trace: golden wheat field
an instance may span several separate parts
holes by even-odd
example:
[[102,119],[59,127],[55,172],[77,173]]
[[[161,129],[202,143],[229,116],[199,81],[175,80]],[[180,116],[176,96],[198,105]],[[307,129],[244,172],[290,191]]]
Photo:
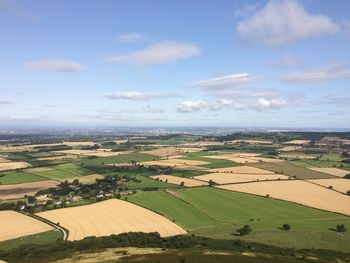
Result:
[[208,172],[215,173],[228,173],[247,174],[274,174],[274,172],[273,172],[259,168],[248,166],[246,166],[242,165],[244,166],[239,166],[220,168],[216,168],[207,170]]
[[333,189],[341,192],[346,193],[349,191],[350,191],[350,181],[349,179],[335,178],[333,179],[317,179],[309,180],[307,181],[312,182],[322,186],[327,187],[332,186]]
[[83,206],[59,209],[38,213],[37,215],[47,219],[55,223],[60,223],[60,225],[69,230],[68,240],[80,240],[88,236],[107,236],[113,234],[118,234],[126,232],[159,232],[162,237],[186,234],[185,230],[179,226],[162,216],[152,211],[122,200],[115,199],[111,199],[105,201]]
[[58,151],[56,152],[71,155],[93,156],[102,157],[106,157],[115,156],[123,154],[128,154],[132,152],[133,151],[125,151],[115,152],[108,150],[81,150],[71,149],[73,150],[68,150]]
[[167,175],[159,175],[157,176],[152,176],[151,178],[155,179],[159,179],[161,181],[170,183],[174,184],[179,185],[183,182],[185,187],[192,187],[203,186],[208,185],[208,183],[201,181],[193,179],[175,176]]
[[0,241],[3,241],[17,238],[48,231],[53,230],[53,227],[40,221],[33,218],[17,212],[13,211],[5,210],[7,211],[0,211],[0,224],[1,228],[0,235]]
[[268,180],[277,180],[279,179],[284,180],[289,179],[289,177],[284,175],[278,174],[247,174],[215,173],[209,173],[211,174],[207,174],[199,176],[195,176],[194,179],[202,180],[205,181],[209,182],[211,180],[218,184],[238,183],[243,182],[261,181]]
[[5,171],[10,170],[21,169],[31,167],[31,165],[29,163],[25,162],[15,162],[9,161],[7,162],[0,162],[0,171]]
[[350,173],[350,171],[340,169],[336,168],[325,168],[311,167],[313,168],[308,168],[310,169],[319,172],[324,173],[338,177],[343,177],[348,174]]
[[287,181],[281,181],[259,182],[236,184],[217,186],[218,188],[246,193],[263,196],[269,195],[269,197],[297,203],[311,207],[343,214],[350,215],[350,198],[345,195],[317,185],[312,183],[300,180],[289,180]]

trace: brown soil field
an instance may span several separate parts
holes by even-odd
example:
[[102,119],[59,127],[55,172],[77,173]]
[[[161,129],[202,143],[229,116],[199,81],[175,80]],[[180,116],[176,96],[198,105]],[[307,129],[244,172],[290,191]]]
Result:
[[66,180],[69,182],[73,182],[76,179],[78,179],[80,183],[85,184],[95,183],[95,180],[98,179],[103,179],[104,177],[104,176],[97,174],[91,174],[93,175],[89,175],[77,177],[73,178],[65,179]]
[[312,141],[308,140],[293,140],[283,143],[288,145],[290,144],[295,145],[306,145],[310,143]]
[[236,184],[217,186],[218,188],[264,196],[269,195],[273,198],[284,200],[320,209],[339,213],[347,215],[350,215],[350,198],[345,195],[308,182],[300,180],[290,180],[286,181],[256,182],[250,183]]
[[255,140],[232,140],[234,141],[230,141],[230,143],[237,144],[237,143],[244,142],[250,144],[265,145],[272,144],[272,142],[271,141]]
[[59,153],[69,154],[76,155],[90,156],[105,157],[115,156],[123,154],[128,154],[132,152],[133,151],[127,151],[113,152],[109,150],[95,150],[97,151],[91,150],[73,150],[56,151]]
[[0,223],[1,227],[0,236],[0,242],[3,241],[17,238],[53,230],[53,227],[40,221],[33,218],[14,211],[4,210],[6,211],[0,211]]
[[22,198],[26,195],[33,195],[40,190],[46,189],[51,187],[55,187],[59,182],[51,180],[46,180],[48,181],[42,181],[26,183],[11,185],[0,185],[0,199],[15,199]]
[[37,214],[39,216],[47,219],[55,223],[59,222],[61,226],[69,230],[68,240],[80,240],[88,236],[108,236],[112,234],[118,234],[128,232],[159,232],[162,237],[186,234],[186,231],[179,226],[162,216],[149,210],[125,201],[116,199],[108,200],[89,205],[45,211]]
[[276,179],[286,180],[290,178],[286,176],[279,174],[241,174],[221,173],[210,173],[212,174],[207,174],[199,176],[195,176],[194,179],[203,180],[203,181],[207,181],[211,180],[218,184],[238,183],[243,182],[263,181],[266,180],[278,180]]
[[275,173],[270,171],[254,167],[248,166],[237,166],[233,167],[217,168],[207,170],[208,172],[217,173],[228,173],[247,174],[260,174],[258,175],[265,174],[275,174]]
[[193,179],[175,176],[167,175],[159,175],[157,176],[152,176],[151,178],[155,179],[159,179],[161,181],[170,183],[174,184],[179,185],[183,182],[184,182],[184,186],[189,187],[193,187],[209,185],[205,182]]
[[348,179],[336,178],[334,179],[323,179],[307,180],[309,181],[317,184],[326,187],[332,186],[334,190],[341,191],[339,192],[347,193],[347,191],[350,191],[350,180]]
[[11,162],[0,162],[0,171],[12,170],[17,169],[21,169],[31,167],[31,165],[29,163],[25,162],[15,162],[9,161]]
[[172,146],[170,147],[163,147],[161,148],[148,151],[143,151],[142,153],[153,155],[161,157],[165,157],[169,156],[178,155],[182,153],[189,152],[197,152],[202,150],[201,148],[197,148],[181,147],[176,147]]
[[349,171],[336,168],[322,168],[314,167],[312,168],[308,168],[311,170],[327,174],[339,177],[343,177],[348,174],[350,173]]

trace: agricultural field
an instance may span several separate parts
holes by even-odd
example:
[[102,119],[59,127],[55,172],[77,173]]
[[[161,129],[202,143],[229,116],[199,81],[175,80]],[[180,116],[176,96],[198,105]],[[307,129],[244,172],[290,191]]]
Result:
[[0,185],[9,185],[25,183],[32,182],[42,181],[47,179],[40,176],[22,171],[9,171],[7,172],[1,172],[0,175]]
[[35,219],[17,212],[11,211],[0,211],[0,223],[1,227],[0,238],[0,242],[17,238],[31,235],[49,231],[53,230],[53,227],[47,224]]
[[59,224],[69,230],[68,240],[80,240],[89,236],[105,236],[127,232],[159,232],[161,236],[172,236],[186,233],[186,231],[174,223],[155,213],[143,208],[124,201],[113,199],[112,199],[94,204],[76,207],[59,209],[40,213],[37,215],[51,221]]
[[322,179],[308,180],[308,181],[319,185],[339,191],[343,193],[350,193],[350,180],[348,179],[337,178],[335,179]]
[[150,178],[157,180],[162,181],[160,182],[165,182],[173,184],[180,185],[188,187],[192,187],[203,186],[207,185],[207,183],[199,180],[192,179],[180,177],[169,175],[156,175],[158,176],[153,176]]
[[31,166],[29,163],[25,162],[16,162],[8,161],[6,162],[0,162],[0,172],[3,171],[5,171],[19,169],[27,168]]
[[47,180],[43,181],[33,182],[17,184],[5,185],[0,185],[0,200],[13,199],[23,198],[26,195],[33,195],[38,192],[38,191],[57,186],[58,182],[56,181],[50,180]]
[[348,174],[349,174],[349,171],[336,168],[319,168],[313,167],[308,169],[315,171],[327,174],[338,177],[343,177]]

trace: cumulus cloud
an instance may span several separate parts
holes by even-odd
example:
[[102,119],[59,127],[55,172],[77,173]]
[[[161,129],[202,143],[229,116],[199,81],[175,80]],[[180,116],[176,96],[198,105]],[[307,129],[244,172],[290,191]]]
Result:
[[164,64],[177,61],[182,60],[188,59],[199,55],[201,51],[199,46],[195,44],[191,43],[176,42],[170,41],[163,41],[165,42],[158,43],[141,50],[131,53],[123,55],[118,55],[111,58],[110,60],[115,62],[128,64],[140,66],[146,66]]
[[287,53],[279,60],[267,62],[268,66],[275,68],[298,68],[303,67],[303,64],[301,60],[297,57],[289,53]]
[[225,109],[240,110],[251,110],[264,111],[276,109],[279,109],[287,105],[287,101],[281,98],[268,99],[264,98],[259,98],[256,103],[252,103],[242,102],[234,100],[224,99],[212,102],[199,100],[188,100],[181,103],[177,109],[178,112],[183,113],[187,113],[199,111],[206,109],[213,111],[217,111]]
[[117,42],[120,43],[124,44],[132,42],[135,42],[144,39],[144,36],[142,34],[138,33],[127,33],[129,34],[124,34],[117,37]]
[[272,47],[279,46],[299,41],[308,38],[326,34],[334,34],[340,32],[340,27],[336,24],[327,16],[319,14],[311,14],[306,11],[303,6],[299,4],[297,0],[272,0],[267,3],[267,5],[250,17],[245,19],[238,23],[236,29],[240,36],[252,43],[257,43]]
[[279,80],[287,83],[296,84],[311,84],[329,81],[331,80],[346,79],[350,79],[350,68],[340,64],[335,64],[315,69],[307,70],[294,73],[282,76],[278,78]]
[[273,109],[279,109],[285,106],[288,103],[283,99],[282,98],[270,99],[260,98],[255,106],[257,110],[262,111]]
[[153,99],[162,98],[172,97],[176,97],[179,95],[173,94],[166,94],[152,93],[148,93],[129,91],[122,91],[120,92],[115,92],[108,95],[106,97],[110,99],[117,100],[126,100],[141,101],[145,101]]
[[35,71],[39,71],[58,72],[76,72],[81,70],[83,66],[76,62],[67,60],[53,59],[44,59],[42,60],[30,61],[26,63],[27,68],[28,68]]
[[200,100],[186,100],[181,103],[177,109],[177,111],[183,113],[187,113],[192,112],[199,111],[207,107],[208,105],[208,103],[204,101]]
[[217,89],[235,87],[242,86],[242,85],[254,83],[260,81],[260,77],[251,74],[245,73],[241,73],[243,74],[235,74],[227,75],[210,79],[197,81],[190,84],[191,87],[200,88],[213,89]]

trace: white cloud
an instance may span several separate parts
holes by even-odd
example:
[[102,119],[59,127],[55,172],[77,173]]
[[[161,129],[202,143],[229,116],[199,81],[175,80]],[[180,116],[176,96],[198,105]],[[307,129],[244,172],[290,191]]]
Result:
[[242,86],[242,85],[254,83],[259,81],[260,79],[259,77],[251,74],[245,73],[241,73],[243,74],[233,74],[215,78],[204,80],[194,82],[190,85],[191,87],[213,89],[229,88],[234,87]]
[[277,68],[299,68],[303,66],[303,64],[299,58],[289,53],[286,53],[280,60],[272,61],[271,61],[267,63],[270,67]]
[[284,99],[280,98],[272,99],[269,100],[264,98],[260,98],[257,103],[256,105],[256,109],[260,111],[264,111],[272,109],[279,109],[285,106],[287,103]]
[[162,98],[173,96],[176,96],[174,95],[166,94],[152,93],[148,93],[129,91],[122,91],[120,92],[115,92],[106,96],[107,98],[115,100],[125,100],[142,101],[146,101],[151,99]]
[[37,71],[62,72],[76,72],[81,70],[83,66],[76,62],[67,60],[53,59],[42,59],[44,60],[31,61],[27,62],[26,65],[29,69]]
[[207,107],[208,106],[207,102],[199,100],[186,100],[181,103],[177,109],[177,111],[183,113],[187,113],[192,112],[199,111]]
[[168,63],[191,58],[199,55],[201,51],[200,52],[200,47],[195,44],[191,43],[186,43],[169,41],[165,41],[153,45],[139,51],[123,55],[118,55],[111,58],[110,60],[115,62],[143,66],[156,65]]
[[138,41],[144,39],[144,36],[142,34],[136,33],[129,33],[127,34],[121,35],[117,37],[117,42],[125,44],[128,43]]
[[338,64],[329,65],[324,67],[319,68],[310,70],[302,71],[294,73],[279,77],[278,79],[281,81],[293,84],[310,84],[324,82],[332,80],[343,79],[350,79],[350,68],[343,65]]
[[224,99],[212,102],[199,100],[188,100],[181,103],[177,109],[178,112],[182,113],[186,113],[200,111],[206,109],[213,111],[217,111],[225,109],[240,110],[250,110],[265,111],[269,110],[278,109],[287,106],[287,101],[281,98],[265,99],[267,98],[259,98],[256,103],[252,103],[242,102],[234,100]]
[[250,17],[239,22],[236,28],[240,36],[249,41],[255,43],[259,43],[268,46],[279,46],[305,39],[325,34],[332,34],[340,32],[339,26],[332,21],[328,16],[317,14],[311,14],[306,11],[303,6],[299,4],[297,0],[271,0],[265,7]]

